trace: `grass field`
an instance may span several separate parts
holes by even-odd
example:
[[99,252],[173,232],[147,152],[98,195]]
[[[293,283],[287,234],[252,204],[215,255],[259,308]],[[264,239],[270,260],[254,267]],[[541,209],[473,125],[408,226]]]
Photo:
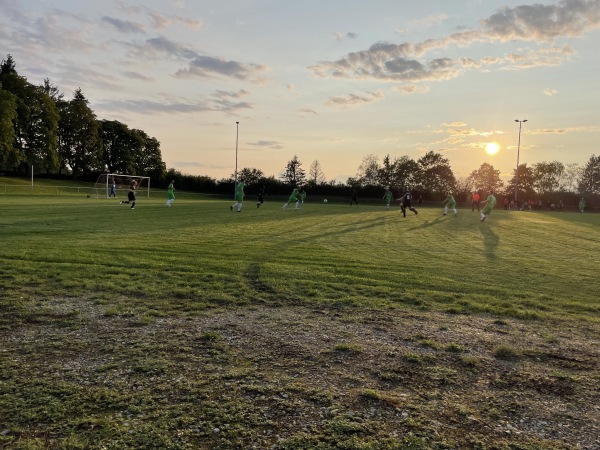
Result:
[[268,201],[259,209],[248,200],[242,213],[229,212],[230,202],[180,195],[172,208],[166,208],[162,195],[139,199],[135,210],[108,199],[88,199],[83,195],[4,195],[0,213],[0,310],[0,447],[12,448],[391,449],[417,448],[530,449],[600,448],[600,305],[598,273],[600,262],[600,215],[550,212],[509,212],[497,210],[482,224],[476,211],[459,210],[459,216],[442,216],[442,208],[422,208],[417,216],[373,206],[355,208],[333,203],[307,203],[298,210],[282,210],[279,202]]

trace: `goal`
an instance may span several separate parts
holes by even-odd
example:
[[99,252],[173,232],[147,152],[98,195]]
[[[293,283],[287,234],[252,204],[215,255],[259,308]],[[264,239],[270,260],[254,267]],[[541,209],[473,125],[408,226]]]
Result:
[[115,197],[126,197],[128,191],[132,182],[136,180],[138,184],[136,191],[141,192],[146,191],[148,199],[150,196],[150,177],[116,174],[106,173],[108,174],[101,174],[94,185],[89,196],[93,198],[110,198],[113,194],[113,183],[115,187],[114,194]]

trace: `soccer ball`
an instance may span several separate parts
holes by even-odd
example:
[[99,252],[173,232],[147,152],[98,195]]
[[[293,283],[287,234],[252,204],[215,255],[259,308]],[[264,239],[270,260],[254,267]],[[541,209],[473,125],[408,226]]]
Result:
[[327,199],[324,199],[323,202],[326,203],[327,203]]

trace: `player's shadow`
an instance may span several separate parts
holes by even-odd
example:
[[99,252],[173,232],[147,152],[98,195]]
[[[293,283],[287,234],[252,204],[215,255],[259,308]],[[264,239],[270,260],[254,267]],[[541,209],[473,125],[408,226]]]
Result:
[[410,228],[406,231],[411,231],[419,229],[422,229],[438,225],[440,224],[443,218],[443,216],[439,216],[432,220],[427,220],[423,222],[416,226]]
[[479,228],[481,233],[483,237],[483,241],[484,245],[486,258],[491,261],[497,260],[496,250],[499,244],[499,238],[486,223],[482,223]]

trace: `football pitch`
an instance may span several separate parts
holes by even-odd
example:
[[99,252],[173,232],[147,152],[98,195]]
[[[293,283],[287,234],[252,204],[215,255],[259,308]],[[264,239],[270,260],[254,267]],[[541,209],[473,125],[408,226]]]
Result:
[[442,216],[443,208],[422,208],[418,217],[408,211],[405,219],[397,207],[387,211],[384,206],[351,207],[345,204],[307,204],[282,210],[280,202],[268,202],[258,209],[253,201],[246,201],[241,213],[229,211],[229,201],[177,200],[172,208],[165,207],[163,199],[138,199],[135,211],[113,199],[83,199],[68,197],[4,197],[0,225],[3,287],[9,295],[78,295],[98,300],[118,309],[192,312],[212,306],[270,303],[280,305],[301,303],[369,307],[389,307],[410,305],[418,308],[454,312],[484,312],[520,318],[550,317],[597,321],[600,308],[598,273],[600,262],[600,215],[550,212],[509,212],[497,209],[481,224],[478,213],[465,208],[457,215]]
[[252,200],[245,201],[242,212],[230,211],[231,202],[181,194],[170,209],[161,195],[139,197],[134,211],[113,199],[93,199],[82,196],[3,196],[0,217],[1,307],[0,444],[12,448],[357,448],[593,448],[600,438],[599,306],[600,215],[559,212],[518,212],[495,209],[483,224],[470,208],[443,217],[443,206],[419,208],[419,215],[380,205],[351,207],[346,203],[307,202],[297,209],[269,198],[259,209]]

